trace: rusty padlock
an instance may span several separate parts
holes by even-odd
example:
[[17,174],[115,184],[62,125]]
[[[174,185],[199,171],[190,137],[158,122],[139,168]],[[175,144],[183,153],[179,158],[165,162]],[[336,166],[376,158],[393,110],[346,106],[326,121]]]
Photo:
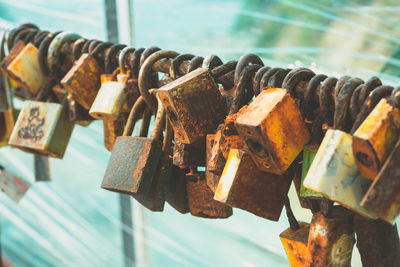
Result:
[[278,175],[265,172],[258,169],[247,151],[238,149],[231,149],[224,169],[215,192],[214,199],[230,206],[242,209],[269,220],[278,221],[293,177],[292,173],[288,172],[283,175]]
[[168,115],[168,118],[174,129],[175,135],[182,143],[187,144],[193,143],[198,140],[213,132],[217,126],[223,119],[226,113],[223,103],[221,95],[215,82],[208,69],[199,68],[160,88],[157,94],[161,99]]
[[247,110],[236,119],[235,125],[239,133],[245,141],[247,146],[251,153],[251,155],[259,168],[268,172],[279,174],[284,173],[293,161],[302,150],[305,144],[309,141],[310,135],[308,130],[302,118],[299,110],[295,102],[286,89],[268,88],[260,93],[248,107]]
[[194,143],[190,144],[183,144],[179,139],[175,137],[174,139],[173,160],[173,164],[177,166],[185,167],[192,166],[205,166],[205,162],[206,158],[205,153],[205,138],[202,138]]
[[187,193],[186,182],[186,174],[190,170],[187,168],[180,168],[177,166],[172,166],[172,174],[168,182],[165,194],[165,201],[169,204],[180,213],[184,214],[189,212],[189,206]]
[[306,266],[307,248],[308,242],[308,238],[310,226],[308,223],[300,222],[299,225],[299,229],[294,229],[290,228],[290,227],[283,232],[279,235],[280,239],[285,251],[288,258],[289,263],[291,267],[301,267]]
[[227,218],[231,216],[233,212],[232,208],[213,199],[214,194],[211,190],[207,185],[205,178],[205,173],[196,171],[195,168],[192,167],[189,173],[186,174],[187,184],[187,190],[189,207],[190,213],[194,216],[206,218]]
[[388,222],[394,224],[400,212],[400,142],[400,138],[398,138],[397,143],[378,174],[366,193],[361,202],[361,206],[365,208],[369,212]]
[[371,181],[363,177],[360,173],[355,163],[352,151],[352,135],[339,130],[329,129],[326,133],[303,183],[306,188],[314,191],[333,201],[340,203],[343,206],[363,215],[372,218],[376,217],[359,205],[361,201],[371,183]]
[[373,180],[376,176],[396,142],[400,134],[400,110],[389,102],[384,97],[377,105],[354,133],[353,138],[353,152],[355,159],[355,161],[362,175],[367,178]]
[[[206,169],[205,174],[206,178],[206,182],[210,189],[215,193],[215,191],[218,185],[220,177],[220,174],[217,174],[209,170],[209,163],[211,156],[211,150],[212,150],[215,138],[215,134],[208,134],[206,137]],[[222,165],[222,170],[223,170],[224,165],[224,161],[219,164]],[[222,171],[221,170],[221,173],[222,175]]]
[[[100,76],[103,71],[96,58],[92,55],[88,53],[83,53],[74,63],[72,67],[62,79],[61,82],[62,87],[66,89],[81,106],[85,109],[90,109],[100,87]],[[74,48],[78,46],[82,42],[81,38],[74,43]]]
[[371,220],[363,217],[356,214],[353,221],[354,229],[357,239],[357,247],[361,257],[362,267],[373,267],[400,266],[400,243],[396,224],[395,226],[381,220]]
[[89,114],[93,117],[102,120],[114,120],[119,117],[120,113],[129,111],[133,104],[139,96],[139,92],[137,82],[133,80],[131,76],[132,72],[126,69],[125,64],[127,55],[135,50],[133,47],[126,47],[119,53],[119,68],[113,74],[116,75],[116,81],[109,81],[102,84],[94,101],[90,109]]
[[30,183],[19,177],[13,175],[9,172],[2,166],[0,164],[0,190],[3,192],[14,201],[18,203],[21,199],[26,193],[31,185],[30,184]]
[[353,248],[355,242],[353,226],[353,218],[352,213],[340,206],[334,206],[329,217],[327,217],[320,212],[314,214],[310,226],[307,249],[308,253],[305,266],[313,266],[317,267],[328,266],[341,266],[345,267],[350,266]]

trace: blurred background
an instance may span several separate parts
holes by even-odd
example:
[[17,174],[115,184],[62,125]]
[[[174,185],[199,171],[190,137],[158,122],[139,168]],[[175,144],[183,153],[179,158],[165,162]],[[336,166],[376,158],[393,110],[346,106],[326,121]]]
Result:
[[[119,40],[136,48],[154,46],[179,52],[205,56],[215,53],[225,61],[236,59],[249,51],[260,55],[266,65],[284,67],[305,66],[317,72],[339,77],[344,75],[357,76],[363,79],[376,75],[386,84],[399,85],[400,77],[400,7],[397,0],[366,0],[362,1],[332,0],[315,1],[209,0],[67,0],[1,0],[0,5],[0,22],[15,25],[31,22],[43,29],[74,31],[88,38]],[[88,127],[76,126],[70,143],[63,160],[51,159],[52,181],[34,183],[33,156],[8,147],[0,149],[0,165],[33,184],[18,205],[0,192],[1,243],[4,260],[12,266],[237,266],[289,266],[278,235],[289,226],[284,211],[279,222],[271,222],[235,208],[232,218],[221,220],[208,220],[180,214],[166,204],[164,213],[151,213],[132,201],[131,210],[125,210],[126,215],[132,214],[133,224],[122,225],[120,199],[118,194],[99,189],[110,154],[103,146],[103,131],[101,122],[94,122]],[[311,214],[300,208],[292,187],[290,197],[295,214],[300,220],[310,222]],[[131,251],[124,251],[122,234],[133,234],[134,246]],[[362,266],[356,249],[353,258],[353,266]]]

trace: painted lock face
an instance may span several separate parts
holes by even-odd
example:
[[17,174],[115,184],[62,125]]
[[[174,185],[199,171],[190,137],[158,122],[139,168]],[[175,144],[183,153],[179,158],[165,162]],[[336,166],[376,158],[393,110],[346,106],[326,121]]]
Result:
[[91,56],[87,53],[84,53],[74,64],[73,66],[62,79],[61,82],[62,87],[66,89],[81,106],[86,109],[90,109],[100,88],[100,79],[101,69],[96,60]]
[[317,148],[313,148],[306,146],[303,151],[302,172],[301,182],[300,189],[300,196],[306,198],[322,198],[323,196],[314,191],[311,190],[304,187],[303,183],[306,176],[309,170],[314,159],[318,149]]
[[314,214],[310,226],[307,250],[308,250],[307,263],[305,266],[350,266],[353,248],[355,241],[353,227],[353,218],[349,211],[340,206],[334,206],[330,217],[326,217],[321,213]]
[[212,133],[218,125],[223,119],[226,113],[226,108],[222,100],[222,97],[215,82],[207,68],[199,68],[160,88],[157,94],[161,99],[177,138],[184,144],[190,144],[206,136],[206,134]]
[[2,61],[1,66],[2,71],[5,73],[22,87],[27,89],[31,95],[36,95],[41,87],[44,81],[44,77],[39,65],[39,51],[33,44],[29,43],[25,46],[22,42],[18,42],[18,44],[13,48],[8,56]]
[[400,110],[388,103],[387,99],[382,99],[372,111],[356,131],[353,136],[353,152],[355,159],[355,161],[362,175],[367,178],[373,180],[376,176],[396,142],[400,133]]
[[360,205],[362,199],[371,183],[371,181],[363,177],[360,173],[355,163],[352,151],[352,139],[351,135],[339,130],[335,130],[329,129],[326,134],[321,144],[303,183],[306,188],[314,191],[333,201],[340,203],[341,205],[367,217],[374,218],[377,217],[371,214]]
[[54,103],[48,103],[33,101],[25,101],[24,106],[19,115],[9,141],[11,146],[35,153],[52,156],[52,157],[61,158],[63,157],[74,127],[74,123],[69,122],[66,108],[60,104]]
[[215,192],[214,199],[231,206],[242,209],[269,220],[278,221],[293,177],[291,174],[287,173],[283,175],[277,175],[265,172],[258,169],[247,151],[236,149],[231,149],[224,169]]
[[366,193],[361,202],[361,206],[371,213],[390,223],[394,224],[400,212],[400,143],[400,139],[398,139],[397,143],[382,168]]
[[303,121],[299,110],[294,100],[285,89],[273,88],[268,88],[260,93],[248,107],[247,110],[236,119],[235,124],[237,130],[247,145],[255,162],[260,169],[269,172],[277,174],[283,174],[302,150],[305,144],[309,142],[310,136],[308,129]]
[[283,232],[279,235],[281,242],[284,248],[289,261],[291,267],[301,267],[306,266],[308,240],[310,225],[307,223],[300,222],[299,224],[300,228],[296,230],[289,228]]

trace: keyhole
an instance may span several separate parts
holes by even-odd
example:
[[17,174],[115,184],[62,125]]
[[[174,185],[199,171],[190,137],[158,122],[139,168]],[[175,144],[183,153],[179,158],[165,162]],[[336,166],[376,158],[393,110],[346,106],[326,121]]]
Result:
[[247,142],[246,141],[248,147],[251,152],[262,158],[265,158],[268,154],[267,152],[261,144],[257,141],[252,139],[248,139]]

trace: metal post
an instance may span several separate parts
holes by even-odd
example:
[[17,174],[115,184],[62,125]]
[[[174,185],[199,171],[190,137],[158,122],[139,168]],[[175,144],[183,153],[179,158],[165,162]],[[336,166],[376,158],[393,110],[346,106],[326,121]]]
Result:
[[35,155],[34,156],[34,165],[35,181],[49,181],[51,180],[50,165],[49,159],[47,156]]
[[[120,213],[122,228],[122,239],[123,243],[124,257],[125,267],[135,266],[135,254],[133,231],[131,230],[133,225],[132,220],[132,216],[131,203],[130,196],[123,194],[119,194],[120,209]],[[107,37],[108,41],[115,43],[119,42],[119,38],[117,10],[117,0],[104,0],[105,8],[105,12]]]

